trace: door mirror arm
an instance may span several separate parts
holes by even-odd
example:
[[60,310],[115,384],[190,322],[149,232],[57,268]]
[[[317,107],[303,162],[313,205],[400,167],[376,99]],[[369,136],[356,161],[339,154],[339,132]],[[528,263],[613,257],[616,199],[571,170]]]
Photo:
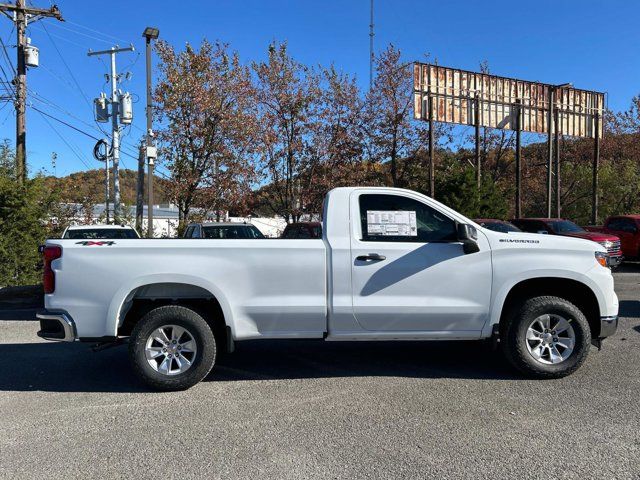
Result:
[[477,229],[471,225],[467,224],[457,223],[456,225],[458,241],[462,243],[464,253],[469,254],[476,253],[480,251],[477,241],[478,236]]

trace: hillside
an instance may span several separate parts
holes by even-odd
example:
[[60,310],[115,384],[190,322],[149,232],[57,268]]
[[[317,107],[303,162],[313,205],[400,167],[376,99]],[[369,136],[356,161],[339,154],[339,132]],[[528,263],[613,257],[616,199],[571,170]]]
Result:
[[[50,188],[60,192],[64,202],[81,203],[87,200],[91,203],[104,203],[105,199],[104,188],[104,170],[92,170],[73,173],[64,177],[56,177],[50,176],[45,178],[45,182]],[[132,170],[122,169],[120,173],[120,185],[122,202],[126,204],[135,204],[137,172]],[[167,180],[156,176],[154,180],[154,204],[169,203],[169,199],[166,192]],[[113,179],[111,176],[110,181],[111,198],[113,198]],[[145,191],[147,182],[145,174]]]

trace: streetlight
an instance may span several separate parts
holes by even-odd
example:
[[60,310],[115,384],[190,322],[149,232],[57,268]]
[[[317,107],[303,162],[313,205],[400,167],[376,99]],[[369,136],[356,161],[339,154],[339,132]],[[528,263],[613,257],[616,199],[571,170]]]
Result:
[[157,156],[156,148],[153,144],[152,117],[152,106],[151,51],[151,40],[157,40],[159,36],[159,29],[155,27],[146,27],[143,32],[142,36],[146,38],[146,86],[147,94],[146,117],[147,123],[146,146],[146,153],[148,168],[148,227],[147,229],[149,238],[153,238],[154,229],[153,226],[153,187],[154,161]]

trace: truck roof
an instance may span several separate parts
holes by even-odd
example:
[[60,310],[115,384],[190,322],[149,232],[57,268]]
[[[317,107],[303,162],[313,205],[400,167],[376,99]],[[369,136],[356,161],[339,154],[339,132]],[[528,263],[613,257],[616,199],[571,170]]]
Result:
[[134,228],[128,225],[97,224],[95,225],[70,225],[66,230],[76,230],[97,229],[132,229]]

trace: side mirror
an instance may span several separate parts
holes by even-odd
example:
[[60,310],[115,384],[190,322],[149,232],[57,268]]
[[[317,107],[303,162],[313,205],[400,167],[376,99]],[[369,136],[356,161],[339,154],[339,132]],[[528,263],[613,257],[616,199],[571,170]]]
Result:
[[465,254],[477,253],[480,250],[477,241],[478,236],[477,229],[471,225],[467,224],[457,224],[457,235],[458,241],[462,242],[463,246],[463,250]]

